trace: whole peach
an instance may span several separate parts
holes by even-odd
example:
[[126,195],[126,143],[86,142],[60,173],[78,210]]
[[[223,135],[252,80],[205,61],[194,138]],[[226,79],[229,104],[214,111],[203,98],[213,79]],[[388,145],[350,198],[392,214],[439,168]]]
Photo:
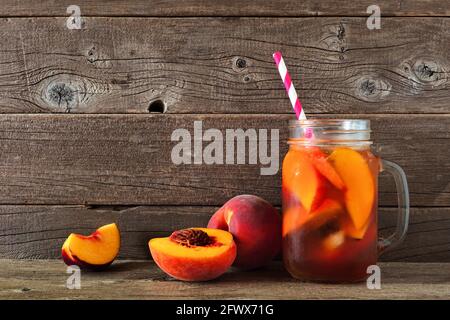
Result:
[[264,266],[274,258],[279,253],[281,245],[281,219],[279,213],[270,203],[259,197],[252,195],[239,195],[226,202],[211,218],[208,224],[208,228],[222,229],[228,231],[233,235],[237,248],[237,256],[234,263],[234,266],[245,269],[252,269]]

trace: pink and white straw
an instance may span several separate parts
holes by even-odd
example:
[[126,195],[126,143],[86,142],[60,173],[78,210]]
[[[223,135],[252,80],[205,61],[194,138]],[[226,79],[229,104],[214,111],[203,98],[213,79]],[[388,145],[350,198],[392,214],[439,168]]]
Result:
[[296,114],[297,120],[306,120],[306,117],[296,91],[293,84],[289,73],[288,72],[283,58],[281,52],[278,51],[272,54],[276,64],[280,75],[284,84],[285,88],[287,92],[292,106]]

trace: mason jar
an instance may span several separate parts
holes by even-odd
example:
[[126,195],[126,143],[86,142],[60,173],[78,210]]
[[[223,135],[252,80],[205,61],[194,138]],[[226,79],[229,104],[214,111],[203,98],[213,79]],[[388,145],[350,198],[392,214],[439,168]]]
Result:
[[[370,120],[344,119],[316,119],[292,121],[289,124],[289,149],[282,164],[283,261],[286,269],[293,277],[301,280],[327,282],[353,282],[365,280],[370,272],[369,267],[376,264],[380,254],[400,243],[406,234],[409,216],[409,199],[407,181],[404,171],[395,163],[381,159],[372,152]],[[378,194],[378,174],[383,171],[391,173],[395,180],[398,196],[398,219],[396,232],[385,239],[378,238],[377,212]]]

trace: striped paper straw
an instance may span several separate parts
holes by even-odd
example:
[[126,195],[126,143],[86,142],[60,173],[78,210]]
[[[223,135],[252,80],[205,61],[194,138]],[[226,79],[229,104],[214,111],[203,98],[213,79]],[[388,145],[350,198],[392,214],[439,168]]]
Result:
[[289,73],[288,72],[283,58],[281,52],[278,51],[272,54],[276,64],[280,75],[284,83],[285,88],[287,92],[292,106],[296,114],[297,120],[306,120],[306,117],[296,91],[293,84]]

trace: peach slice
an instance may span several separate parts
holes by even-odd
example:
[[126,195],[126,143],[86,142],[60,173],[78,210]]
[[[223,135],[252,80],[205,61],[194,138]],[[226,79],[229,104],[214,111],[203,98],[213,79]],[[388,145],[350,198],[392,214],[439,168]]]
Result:
[[347,235],[352,238],[360,240],[363,239],[370,224],[370,220],[368,220],[364,226],[358,229],[353,225],[353,223],[346,225],[344,228],[346,235]]
[[152,256],[156,264],[167,274],[177,279],[187,281],[205,281],[215,279],[227,271],[234,261],[236,257],[236,246],[234,242],[232,234],[224,230],[204,228],[190,228],[173,232],[170,237],[160,238],[154,238],[149,241],[149,248]]
[[352,221],[356,230],[362,230],[366,225],[371,213],[373,207],[375,196],[375,183],[370,169],[364,157],[358,152],[348,148],[342,147],[334,150],[328,159],[344,182],[346,187],[345,198],[346,207]]
[[336,221],[345,211],[342,205],[337,201],[331,198],[325,199],[320,207],[309,215],[309,219],[305,223],[304,227],[313,230],[317,230],[321,228],[330,222]]
[[282,217],[282,238],[286,237],[287,235],[296,231],[308,220],[308,214],[302,206],[294,206],[284,211]]
[[342,205],[337,201],[330,198],[324,200],[320,207],[310,214],[307,214],[302,207],[293,207],[283,213],[282,235],[285,236],[289,233],[299,229],[301,226],[306,232],[319,230],[321,228],[329,222],[335,221],[345,211]]
[[283,183],[287,188],[291,192],[298,198],[305,210],[309,212],[316,209],[320,204],[324,198],[326,191],[326,182],[323,177],[315,167],[312,160],[306,151],[293,149],[289,151],[284,160],[282,174]]
[[340,190],[345,189],[345,185],[343,181],[332,165],[328,162],[327,158],[327,154],[323,152],[317,147],[312,147],[307,149],[312,159],[313,166],[329,181],[333,184],[333,186]]
[[93,269],[96,270],[101,269],[111,264],[117,256],[120,248],[120,233],[115,222],[101,227],[89,236],[85,236],[71,233],[64,243],[62,249],[62,258],[67,265],[77,265],[83,268]]

